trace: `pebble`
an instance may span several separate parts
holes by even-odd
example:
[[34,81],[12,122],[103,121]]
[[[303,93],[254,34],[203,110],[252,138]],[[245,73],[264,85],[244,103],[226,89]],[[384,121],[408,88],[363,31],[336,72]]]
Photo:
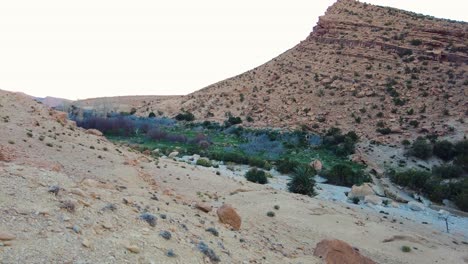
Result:
[[85,238],[85,239],[82,240],[82,245],[87,248],[90,248],[91,246],[91,244],[89,240]]
[[6,232],[1,232],[0,230],[0,241],[8,241],[16,239],[16,236],[13,234]]
[[172,249],[170,249],[166,252],[166,256],[171,257],[176,257],[176,255]]
[[129,245],[125,247],[127,248],[126,249],[133,253],[137,254],[140,253],[140,250],[138,246],[134,245]]
[[78,234],[81,233],[81,228],[79,226],[75,225],[72,227],[72,229],[73,231]]
[[111,223],[109,222],[105,222],[101,225],[106,229],[112,229],[113,227]]
[[160,236],[167,240],[171,239],[172,236],[170,232],[168,231],[161,231],[159,234]]

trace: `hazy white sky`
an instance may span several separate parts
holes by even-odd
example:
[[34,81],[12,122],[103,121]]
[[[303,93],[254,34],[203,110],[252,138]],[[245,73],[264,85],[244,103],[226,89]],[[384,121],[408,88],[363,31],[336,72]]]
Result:
[[[186,94],[226,78],[242,73],[271,59],[295,45],[307,37],[317,20],[334,0],[241,0],[231,1],[209,0],[177,0],[173,1],[135,0],[131,1],[117,0],[0,0],[0,89],[24,92],[36,96],[52,96],[76,99],[92,97],[145,94],[163,95],[172,94]],[[462,0],[368,0],[369,3],[390,6],[445,18],[468,21],[467,4]]]

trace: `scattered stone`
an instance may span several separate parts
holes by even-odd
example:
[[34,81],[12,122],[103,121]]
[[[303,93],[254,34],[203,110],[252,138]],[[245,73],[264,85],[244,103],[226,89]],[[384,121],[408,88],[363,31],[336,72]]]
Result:
[[61,188],[59,186],[55,185],[54,186],[50,186],[48,190],[49,193],[53,193],[56,197],[59,193]]
[[4,232],[0,231],[0,241],[8,241],[16,239],[16,236],[15,235],[8,232]]
[[207,256],[212,263],[218,263],[221,261],[220,259],[213,250],[206,245],[203,241],[200,241],[198,245],[198,249],[206,256]]
[[116,205],[115,205],[111,203],[108,204],[101,209],[101,211],[116,211],[117,209]]
[[206,231],[211,233],[215,236],[218,237],[219,235],[219,233],[215,228],[211,227],[209,228],[207,228]]
[[167,215],[165,214],[160,214],[161,219],[167,219]]
[[179,154],[179,152],[175,151],[173,152],[171,152],[168,156],[168,158],[172,159],[178,156]]
[[375,195],[368,195],[364,197],[364,202],[367,203],[375,205],[380,205],[382,204],[382,200],[379,196]]
[[156,216],[153,215],[149,213],[144,213],[140,215],[140,219],[146,221],[150,226],[154,227],[156,224],[157,219]]
[[124,247],[126,248],[126,249],[131,252],[136,254],[140,253],[140,248],[138,246],[134,245],[128,245]]
[[97,136],[103,136],[103,133],[101,131],[94,129],[88,129],[87,128],[86,133],[89,134]]
[[319,257],[323,259],[327,264],[348,263],[371,264],[377,263],[368,258],[360,254],[360,252],[345,242],[337,239],[331,240],[326,240],[326,239],[319,242],[316,246],[314,251],[314,255]]
[[161,231],[159,234],[160,236],[167,240],[170,240],[172,236],[170,232],[168,231]]
[[207,213],[211,211],[212,210],[212,206],[205,203],[203,203],[197,202],[195,205],[196,208],[202,211]]
[[91,247],[91,243],[88,239],[84,238],[82,241],[82,245],[87,248],[90,248]]
[[411,200],[408,204],[408,206],[411,210],[416,211],[423,211],[427,208],[424,205],[424,204],[418,202],[412,201]]
[[73,231],[78,234],[81,233],[81,228],[79,226],[75,225],[72,227],[72,229]]
[[166,256],[171,257],[176,257],[176,255],[172,249],[169,249],[168,251],[167,249]]
[[364,183],[364,184],[360,186],[354,185],[352,186],[351,190],[348,194],[348,198],[352,199],[355,198],[364,199],[365,196],[370,195],[375,195],[375,194],[370,184],[366,183]]
[[113,228],[113,226],[110,222],[106,221],[102,224],[102,228],[103,226],[104,228],[109,230]]
[[86,197],[86,195],[84,191],[78,188],[73,188],[68,191],[71,193],[82,197]]
[[234,228],[235,230],[239,230],[241,226],[241,218],[233,207],[227,204],[222,205],[217,211],[217,216],[218,214],[219,219],[222,223],[227,224]]
[[68,211],[69,212],[75,212],[76,208],[76,206],[74,202],[70,201],[62,201],[60,207],[62,209],[64,209]]
[[313,168],[318,172],[320,172],[322,170],[323,166],[321,161],[317,159],[317,160],[312,161],[309,165],[309,166]]

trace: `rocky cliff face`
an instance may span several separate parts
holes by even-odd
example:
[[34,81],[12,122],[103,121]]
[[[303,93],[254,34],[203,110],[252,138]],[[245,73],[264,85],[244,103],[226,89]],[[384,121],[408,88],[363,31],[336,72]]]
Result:
[[308,37],[298,45],[263,65],[245,73],[212,85],[180,99],[180,108],[194,112],[198,119],[225,120],[227,113],[246,119],[251,116],[253,122],[244,121],[244,126],[303,127],[318,131],[334,126],[347,130],[354,130],[368,138],[390,141],[404,137],[412,137],[420,133],[435,133],[439,134],[466,133],[466,127],[462,123],[466,115],[468,89],[468,24],[425,16],[391,8],[374,6],[350,0],[341,0],[329,8]]

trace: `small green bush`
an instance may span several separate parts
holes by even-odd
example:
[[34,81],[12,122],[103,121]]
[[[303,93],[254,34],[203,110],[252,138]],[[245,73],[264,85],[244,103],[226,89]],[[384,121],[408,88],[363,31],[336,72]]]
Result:
[[211,167],[212,165],[211,161],[207,159],[201,158],[197,160],[196,165],[204,166],[205,167]]
[[411,251],[411,248],[410,247],[405,245],[406,246],[402,246],[401,249],[403,252],[407,253]]
[[276,161],[276,167],[279,172],[284,174],[288,174],[294,171],[295,168],[299,166],[299,162],[286,158],[284,159],[283,159]]
[[409,154],[416,157],[424,160],[429,158],[432,156],[433,152],[433,148],[431,144],[425,139],[421,137],[418,137],[413,143],[409,152]]
[[439,166],[434,166],[432,169],[432,174],[438,177],[439,177],[447,179],[457,178],[461,176],[463,172],[461,167],[460,167],[456,165],[447,164],[443,164]]
[[288,188],[290,192],[297,193],[310,196],[314,196],[315,194],[314,185],[315,187],[315,181],[313,178],[316,173],[314,169],[306,165],[298,167],[295,169],[291,179],[288,183]]
[[255,183],[264,184],[268,183],[267,175],[265,172],[265,171],[257,169],[258,168],[252,168],[247,172],[245,176],[247,180]]
[[435,155],[443,160],[447,161],[453,159],[453,158],[455,154],[455,149],[454,145],[450,142],[446,140],[442,140],[444,141],[439,141],[434,144],[433,152],[434,154]]
[[148,116],[150,118],[155,118],[156,116],[154,112],[150,112]]
[[270,170],[272,167],[272,166],[269,162],[264,160],[260,158],[255,157],[251,157],[250,159],[249,157],[248,164],[251,166],[261,168],[266,170]]
[[190,121],[188,122],[195,120],[195,117],[191,112],[185,111],[181,113],[179,113],[179,114],[175,116],[175,119],[179,121]]
[[267,214],[267,216],[272,217],[276,216],[274,215],[276,214],[272,211],[268,211]]
[[338,185],[343,186],[351,186],[357,184],[361,184],[365,182],[369,181],[369,176],[361,171],[355,172],[352,167],[346,164],[336,164],[324,175],[327,179],[330,184]]

